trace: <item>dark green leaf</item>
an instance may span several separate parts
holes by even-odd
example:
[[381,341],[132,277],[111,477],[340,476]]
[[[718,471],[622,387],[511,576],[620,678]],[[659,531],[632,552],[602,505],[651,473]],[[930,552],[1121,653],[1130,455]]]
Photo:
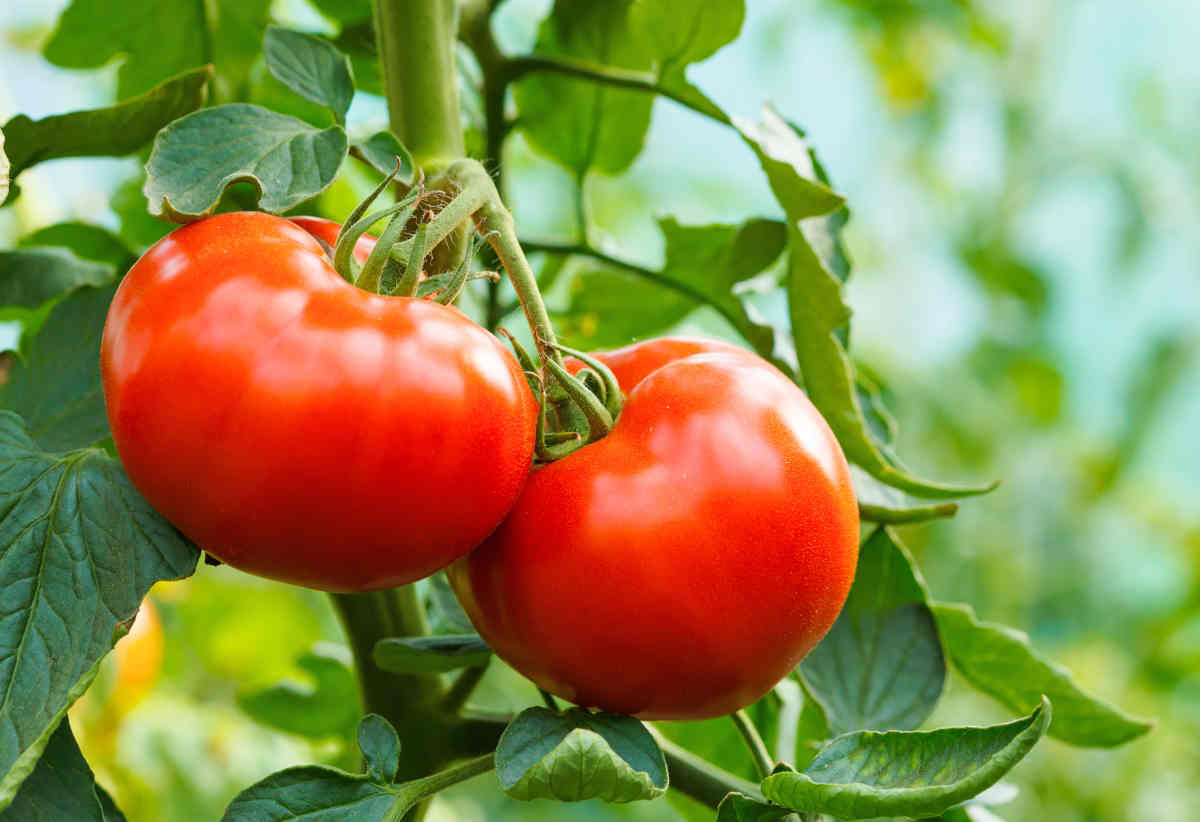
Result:
[[860,517],[864,521],[885,524],[904,524],[954,516],[958,509],[958,503],[952,501],[944,502],[932,502],[925,501],[885,484],[868,474],[856,465],[850,464],[851,476],[858,500]]
[[81,753],[68,723],[64,718],[52,734],[41,757],[31,774],[25,779],[11,805],[0,813],[0,822],[124,822],[124,818],[113,805],[108,813],[100,795],[103,791],[95,782],[93,773]]
[[904,730],[915,728],[929,716],[941,693],[946,675],[945,659],[923,585],[906,550],[888,530],[880,528],[861,546],[855,582],[835,625],[812,653],[801,663],[800,670],[810,694],[821,703],[834,735],[857,730]]
[[381,668],[394,673],[413,674],[446,672],[466,667],[473,667],[487,664],[491,657],[491,650],[477,634],[420,637],[388,638],[376,642],[373,653],[376,664]]
[[319,37],[289,30],[272,24],[267,28],[263,49],[267,66],[272,75],[303,98],[327,107],[333,112],[337,122],[343,124],[354,94],[354,84],[348,58],[329,42]]
[[768,800],[796,811],[826,813],[845,820],[892,816],[935,816],[985,790],[1013,768],[1043,735],[1050,720],[1050,704],[1046,700],[1029,716],[1009,723],[987,727],[944,728],[932,731],[861,731],[832,739],[803,773],[779,773],[765,779],[761,789]]
[[148,143],[164,125],[199,108],[204,102],[207,85],[212,76],[212,68],[207,66],[183,73],[164,82],[143,95],[110,107],[54,115],[35,121],[24,115],[14,116],[4,127],[7,149],[12,165],[11,176],[15,178],[25,169],[43,161],[66,157],[95,156],[121,156],[133,153]]
[[184,577],[194,570],[199,552],[137,494],[117,462],[97,448],[54,455],[37,446],[19,415],[3,409],[0,413],[0,590],[4,590],[4,612],[10,616],[0,625],[0,653],[7,662],[0,672],[0,687],[5,695],[0,712],[0,804],[10,800],[40,754],[54,728],[94,676],[99,660],[112,646],[119,627],[132,620],[140,602],[154,581]]
[[269,776],[238,794],[226,810],[221,822],[284,822],[290,820],[303,820],[307,822],[390,822],[401,819],[403,808],[397,807],[398,797],[385,786],[369,781],[367,777],[320,766],[309,766],[283,770]]
[[717,810],[717,822],[776,822],[792,812],[787,809],[738,793],[730,793],[721,802]]
[[357,736],[359,746],[363,754],[369,776],[377,782],[391,782],[395,777],[399,761],[400,741],[394,728],[382,717],[376,714],[369,714],[364,716],[358,727]]
[[1037,704],[1042,693],[1049,696],[1055,705],[1054,718],[1049,731],[1051,736],[1072,744],[1090,747],[1114,747],[1130,741],[1146,733],[1152,726],[1151,722],[1128,715],[1111,705],[1082,691],[1075,683],[1067,670],[1046,659],[1032,649],[1027,635],[1003,625],[979,621],[969,605],[938,603],[933,609],[950,660],[976,688],[1015,710],[1027,710],[1030,703]]
[[109,0],[74,0],[62,14],[56,28],[43,50],[48,61],[65,68],[98,68],[123,55],[118,75],[118,98],[123,100],[150,89],[164,78],[210,62],[215,64],[218,99],[226,99],[242,88],[254,56],[258,53],[270,0],[212,0],[203,4],[189,0],[124,0],[117,13]]
[[37,309],[49,301],[87,285],[101,285],[114,278],[115,270],[111,265],[81,259],[66,249],[58,248],[26,248],[17,250],[0,252],[0,308]]
[[109,264],[117,271],[124,271],[132,264],[136,255],[121,238],[100,226],[79,222],[64,222],[47,226],[21,238],[19,245],[25,247],[48,246],[58,246],[66,248],[82,259]]
[[23,358],[17,361],[6,383],[0,387],[0,408],[11,409],[22,416],[30,434],[39,446],[50,451],[61,451],[88,446],[110,436],[101,384],[99,361],[101,336],[109,305],[116,288],[114,284],[103,288],[82,288],[55,306],[41,329],[28,345]]
[[821,181],[809,150],[799,132],[768,108],[760,126],[737,120],[738,129],[759,158],[770,185],[789,221],[788,303],[795,349],[808,395],[827,420],[850,460],[884,483],[924,498],[943,498],[985,493],[996,486],[966,487],[942,485],[921,480],[907,473],[873,440],[857,394],[854,370],[844,347],[850,314],[842,294],[842,279],[833,262],[839,257],[836,235],[827,216],[840,210],[844,201]]
[[382,131],[374,134],[366,139],[351,146],[351,153],[363,160],[384,175],[391,174],[396,167],[396,161],[399,157],[401,169],[396,178],[405,183],[412,182],[415,165],[410,153],[393,134],[387,131]]
[[260,691],[238,697],[239,706],[257,721],[286,732],[317,739],[350,732],[360,716],[358,681],[338,648],[318,646],[298,660],[297,665],[308,675],[309,683],[285,681]]
[[523,800],[547,798],[570,802],[599,798],[609,802],[626,802],[654,798],[663,794],[667,787],[666,759],[645,726],[633,717],[587,711],[576,707],[560,714],[541,708],[531,708],[524,711],[505,728],[496,751],[496,766],[502,789],[512,797]]
[[147,179],[143,190],[152,213],[181,223],[213,213],[224,189],[235,182],[250,182],[259,194],[259,206],[270,213],[281,213],[320,193],[331,184],[347,152],[347,135],[339,125],[321,131],[302,121],[249,104],[230,104],[195,112],[168,125],[157,136],[147,167]]

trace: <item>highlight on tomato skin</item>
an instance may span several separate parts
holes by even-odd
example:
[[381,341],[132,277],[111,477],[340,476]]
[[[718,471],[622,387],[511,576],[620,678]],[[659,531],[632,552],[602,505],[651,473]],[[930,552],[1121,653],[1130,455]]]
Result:
[[628,398],[610,435],[534,472],[510,516],[482,546],[447,569],[452,586],[479,633],[503,659],[542,688],[581,705],[653,719],[701,719],[728,714],[760,698],[806,656],[831,627],[848,595],[858,554],[858,510],[845,457],[825,421],[795,384],[755,354],[725,343],[687,338],[663,338],[596,355],[616,373]]
[[516,360],[500,341],[455,308],[420,299],[381,296],[358,289],[337,275],[314,237],[291,221],[259,213],[220,214],[179,228],[150,249],[128,272],[111,305],[102,340],[101,367],[107,412],[119,456],[135,487],[172,523],[213,556],[250,573],[322,590],[357,591],[394,587],[427,576],[470,550],[492,531],[514,503],[530,469],[537,405]]

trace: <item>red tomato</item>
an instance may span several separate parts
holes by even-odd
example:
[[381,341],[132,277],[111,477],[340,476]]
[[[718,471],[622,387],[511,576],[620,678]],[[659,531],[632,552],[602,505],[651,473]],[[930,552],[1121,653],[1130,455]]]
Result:
[[288,220],[257,213],[222,214],[179,228],[150,249],[125,276],[110,309],[102,341],[101,364],[108,415],[118,453],[134,485],[176,526],[217,558],[251,573],[325,590],[354,591],[396,586],[426,576],[472,548],[496,527],[516,499],[530,468],[537,405],[516,361],[498,340],[457,310],[431,301],[371,294],[346,283],[331,267],[318,243]]
[[[337,235],[341,228],[341,224],[331,220],[312,216],[296,216],[289,220],[332,247],[336,247]],[[364,263],[375,246],[377,241],[375,237],[364,234],[355,243],[354,256],[359,263]]]
[[722,343],[668,339],[651,341],[597,356],[615,369],[628,399],[610,435],[532,473],[512,513],[488,540],[449,569],[452,586],[482,637],[511,665],[543,688],[579,704],[654,719],[694,719],[727,714],[756,700],[797,665],[831,627],[848,594],[857,561],[858,513],[846,460],[825,421],[797,387],[763,359]]

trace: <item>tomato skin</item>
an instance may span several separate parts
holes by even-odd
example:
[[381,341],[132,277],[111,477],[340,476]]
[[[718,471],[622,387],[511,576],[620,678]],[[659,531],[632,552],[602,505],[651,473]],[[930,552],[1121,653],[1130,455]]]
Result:
[[[289,218],[291,222],[299,226],[312,235],[323,241],[331,247],[336,247],[338,233],[341,228],[341,224],[335,221],[313,216],[299,216]],[[355,259],[360,263],[364,263],[376,244],[376,238],[370,235],[364,234],[356,241],[354,252]]]
[[857,562],[858,512],[846,461],[829,427],[799,389],[772,366],[745,351],[668,338],[597,356],[617,372],[628,400],[610,435],[532,473],[511,515],[483,545],[447,569],[454,590],[481,635],[502,658],[541,687],[578,704],[655,719],[696,719],[724,715],[757,700],[799,663],[831,627],[848,594]]
[[134,485],[178,528],[222,561],[255,574],[324,590],[357,591],[396,586],[426,576],[469,550],[494,529],[514,502],[530,469],[537,405],[516,361],[499,341],[456,309],[425,300],[374,295],[349,285],[332,269],[315,239],[287,220],[259,213],[221,214],[180,228],[149,250],[127,274],[112,302],[102,341],[101,368],[109,421],[119,455]]

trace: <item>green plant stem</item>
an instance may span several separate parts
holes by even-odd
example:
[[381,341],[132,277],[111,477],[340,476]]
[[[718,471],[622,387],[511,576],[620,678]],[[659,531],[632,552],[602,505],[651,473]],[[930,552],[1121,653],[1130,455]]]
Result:
[[760,777],[764,779],[771,774],[775,764],[764,741],[753,722],[744,710],[739,710],[729,716],[748,748]]
[[494,754],[489,753],[445,769],[418,780],[413,780],[403,787],[405,791],[413,791],[420,799],[427,798],[451,786],[491,770],[495,767]]
[[528,55],[507,59],[503,65],[505,80],[509,83],[530,72],[550,72],[578,78],[606,85],[658,95],[671,100],[695,112],[724,125],[731,125],[731,121],[718,110],[705,108],[678,92],[660,84],[656,75],[648,72],[590,63],[567,58]]
[[375,0],[376,35],[388,104],[391,130],[411,152],[417,167],[432,176],[465,154],[460,115],[455,58],[455,44],[457,33],[457,12],[454,0]]
[[440,706],[441,710],[448,714],[456,714],[465,705],[471,694],[482,679],[488,669],[486,664],[467,668],[458,674],[444,696]]

